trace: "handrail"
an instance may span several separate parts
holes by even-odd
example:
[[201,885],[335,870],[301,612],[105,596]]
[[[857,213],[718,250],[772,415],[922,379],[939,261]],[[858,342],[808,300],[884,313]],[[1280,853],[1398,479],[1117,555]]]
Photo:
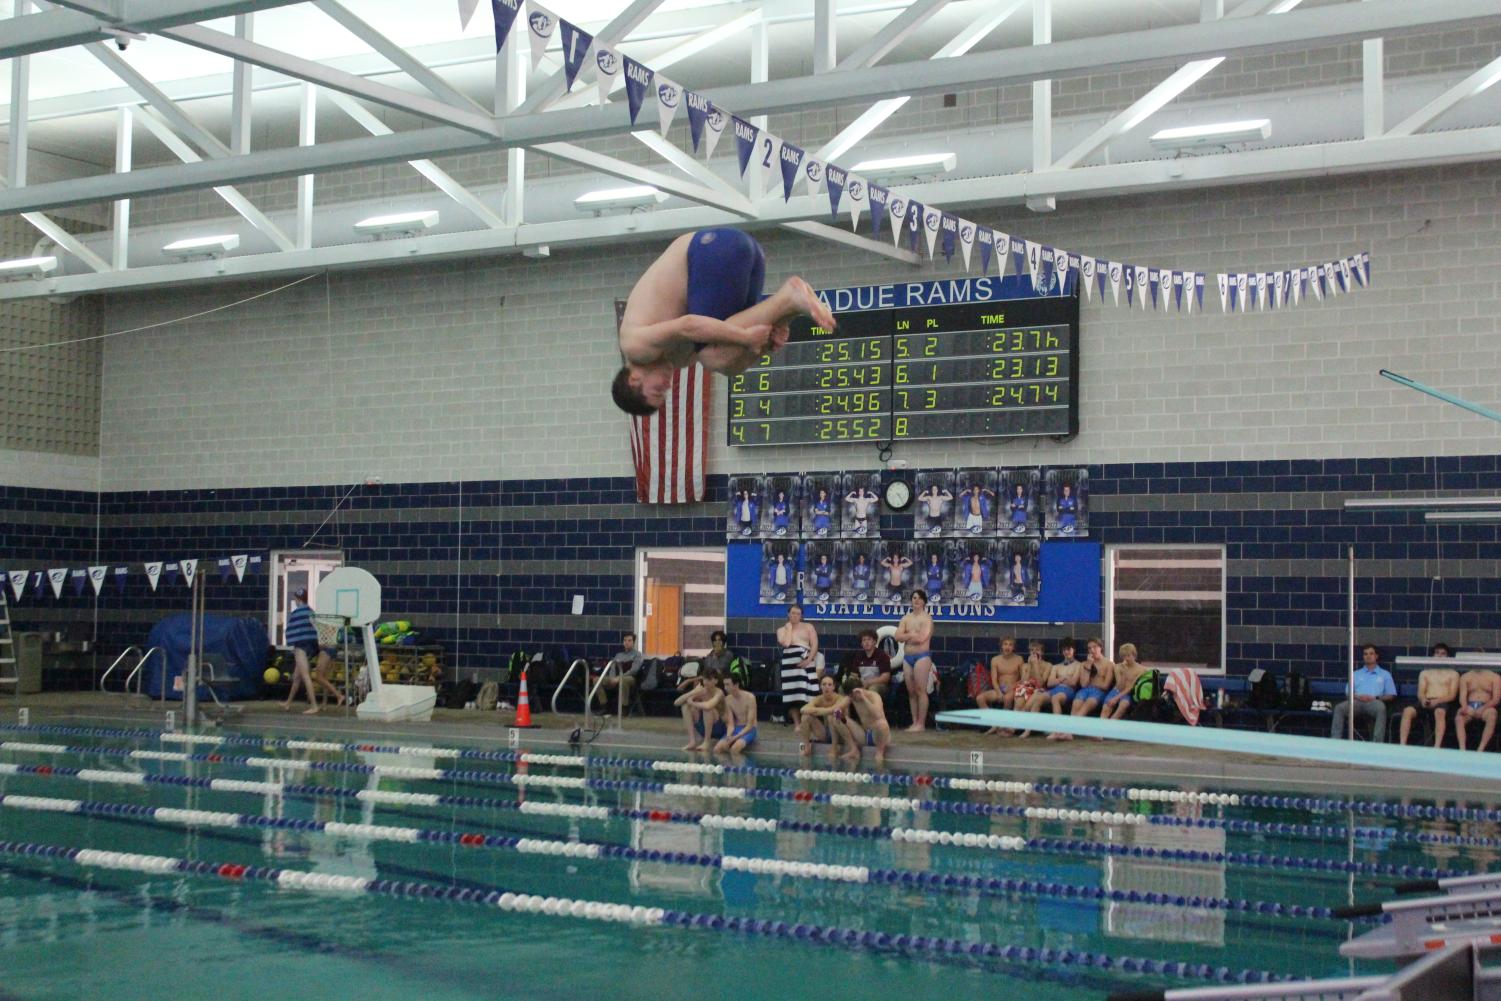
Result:
[[126,680],[126,690],[128,694],[131,680],[136,680],[136,687],[135,694],[139,696],[143,694],[143,668],[153,654],[160,656],[164,663],[164,674],[165,672],[165,653],[160,647],[151,647],[142,656],[131,673]]
[[[587,694],[588,684],[587,680],[588,664],[584,658],[577,658],[570,665],[554,691],[551,701],[551,709],[554,714],[558,714],[558,700],[577,667],[584,665],[584,688]],[[588,703],[586,694],[586,713]]]
[[[100,692],[106,692],[105,683],[112,672],[128,655],[134,652],[138,659],[136,665],[137,670],[145,655],[140,647],[132,645],[126,648],[120,653],[102,675],[99,681],[99,688]],[[126,693],[128,693],[129,677],[127,677],[126,686]]]

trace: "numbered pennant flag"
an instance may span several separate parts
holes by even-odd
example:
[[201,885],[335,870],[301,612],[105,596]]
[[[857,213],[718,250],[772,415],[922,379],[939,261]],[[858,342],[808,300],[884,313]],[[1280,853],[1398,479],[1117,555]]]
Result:
[[691,142],[695,153],[700,150],[705,124],[712,106],[708,99],[704,95],[686,89],[683,93],[689,122]]
[[1126,265],[1124,271],[1126,298],[1128,306],[1134,305],[1134,299],[1137,289],[1137,270],[1134,266]]
[[566,88],[570,91],[593,47],[594,37],[566,20],[560,20]]
[[1083,255],[1080,260],[1080,268],[1081,280],[1087,301],[1091,301],[1094,293],[1094,287],[1096,280],[1096,269],[1097,259],[1090,255]]
[[152,592],[156,591],[162,574],[163,566],[162,562],[146,562],[145,569]]
[[641,109],[648,94],[654,94],[654,71],[626,55],[623,59],[623,70],[628,104],[632,125],[636,123]]
[[779,153],[780,172],[784,191],[784,201],[789,200],[794,184],[800,175],[804,152],[802,148],[791,143],[783,141]]
[[232,555],[230,561],[238,582],[243,582],[247,566],[247,555]]
[[[867,187],[867,196],[870,210],[871,228],[871,235],[873,239],[879,239],[882,234],[882,228],[889,214],[888,205],[890,193],[887,188],[870,183]],[[830,165],[826,176],[831,190],[834,182],[834,167]],[[831,204],[834,199],[831,194]]]
[[128,567],[119,566],[114,568],[114,576],[118,591],[123,593],[126,586],[128,575]]
[[826,173],[826,165],[824,161],[817,158],[810,153],[804,156],[802,167],[802,176],[805,182],[808,196],[815,195],[818,191],[819,187],[824,181]]
[[[504,45],[520,12],[522,0],[491,0],[494,25],[494,32],[496,51],[500,52]],[[477,0],[460,0],[461,5],[467,5],[468,10],[462,18],[465,25],[477,4]]]
[[536,71],[558,24],[558,18],[533,0],[529,0],[528,30],[532,60],[532,71]]
[[621,67],[620,56],[612,50],[601,46],[596,49],[595,60],[599,99],[601,104],[606,103],[619,75]]
[[663,137],[667,136],[681,101],[682,90],[678,85],[658,73],[655,78],[660,130]]
[[94,593],[97,597],[102,589],[106,576],[108,570],[108,566],[89,566],[87,572],[87,576],[93,588]]
[[[824,174],[831,218],[837,220],[839,205],[846,183],[847,173],[844,169],[831,164],[826,164]],[[872,209],[873,219],[874,235],[879,236],[879,219],[875,218],[876,209]],[[887,189],[880,188],[880,196],[882,200],[880,211],[884,211],[884,201]],[[870,194],[873,204],[877,195],[876,186],[872,185]]]
[[1039,273],[1041,262],[1041,246],[1034,241],[1026,240],[1024,244],[1024,252],[1026,264],[1031,280],[1032,287],[1034,291],[1039,289]]
[[180,568],[181,576],[185,578],[186,583],[189,587],[193,586],[197,569],[198,559],[185,559],[180,562]]
[[942,212],[934,208],[924,207],[920,217],[922,222],[929,258],[934,259],[936,241],[940,231],[942,222]]
[[909,249],[914,253],[918,253],[922,234],[926,228],[924,221],[926,214],[926,207],[915,200],[909,199],[906,219],[905,230]]
[[756,166],[762,177],[763,183],[770,187],[780,179],[781,169],[780,157],[782,144],[782,139],[766,130],[762,130],[755,158]]
[[946,262],[951,262],[957,245],[959,222],[958,217],[951,213],[945,212],[939,212],[939,232],[941,239],[941,249]]
[[858,230],[858,221],[861,209],[869,203],[866,179],[851,172],[846,175],[844,193],[850,209],[852,230]]
[[24,571],[9,571],[8,576],[12,592],[16,601],[20,601],[25,593],[29,572]]
[[1009,234],[998,231],[992,231],[994,248],[998,273],[1001,278],[1005,277],[1011,257],[1011,238]]
[[972,252],[976,236],[976,225],[967,220],[962,219],[958,220],[958,239],[965,271],[969,271]]
[[461,29],[466,28],[473,15],[479,0],[458,0],[458,7],[461,23]]
[[1222,309],[1223,314],[1231,311],[1230,294],[1232,286],[1231,276],[1221,273],[1217,275]]
[[991,261],[994,254],[996,237],[994,231],[988,227],[980,226],[976,232],[976,241],[980,248],[980,274],[989,274]]
[[1135,280],[1135,292],[1142,309],[1146,309],[1147,305],[1148,279],[1148,268],[1144,266],[1134,266]]
[[88,575],[86,569],[76,569],[71,571],[71,579],[75,596],[81,596],[87,583]]
[[45,596],[45,592],[43,589],[46,578],[46,572],[39,570],[33,573],[30,584],[32,590],[37,597],[41,598]]
[[758,127],[737,116],[732,116],[731,121],[736,143],[740,174],[744,177],[751,157],[754,153],[759,131]]
[[890,220],[894,245],[900,246],[905,236],[908,206],[905,198],[896,192],[892,192],[888,201],[888,212]]
[[55,598],[60,598],[63,585],[65,582],[69,572],[67,568],[54,568],[47,570],[47,579],[50,584]]
[[1148,271],[1148,285],[1152,309],[1157,309],[1158,307],[1162,275],[1160,269],[1150,268]]
[[706,119],[705,126],[705,142],[704,153],[705,159],[711,158],[728,124],[728,116],[723,110],[711,105],[710,112]]
[[1109,267],[1109,278],[1112,289],[1114,305],[1118,306],[1120,301],[1120,297],[1123,275],[1125,268],[1122,262],[1110,262]]

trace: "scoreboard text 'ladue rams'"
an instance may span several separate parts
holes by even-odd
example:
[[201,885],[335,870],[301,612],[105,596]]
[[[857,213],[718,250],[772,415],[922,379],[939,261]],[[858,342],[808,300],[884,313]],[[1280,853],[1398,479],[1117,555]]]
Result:
[[749,446],[835,442],[878,442],[927,439],[1072,434],[1078,431],[1079,303],[1077,296],[1047,296],[838,313],[835,331],[815,326],[805,317],[793,322],[788,345],[730,381],[728,444]]

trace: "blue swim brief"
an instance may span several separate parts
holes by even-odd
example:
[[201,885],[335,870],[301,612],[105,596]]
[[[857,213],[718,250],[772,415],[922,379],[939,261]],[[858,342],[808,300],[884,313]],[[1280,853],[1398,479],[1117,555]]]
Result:
[[723,227],[697,231],[693,236],[687,250],[687,313],[724,320],[751,307],[759,301],[764,283],[765,265],[764,252],[755,239],[738,229]]
[[[725,726],[723,721],[716,721],[713,726],[710,733],[711,738],[716,739],[722,738],[725,734]],[[695,719],[694,724],[694,730],[699,736],[703,736],[704,730],[702,719]]]
[[1047,690],[1046,694],[1049,696],[1064,695],[1070,697],[1074,696],[1075,689],[1066,685],[1057,685]]
[[1105,699],[1107,693],[1101,688],[1094,686],[1089,686],[1079,690],[1075,696],[1075,701],[1081,702],[1085,702],[1090,700],[1101,701]]
[[753,726],[747,729],[741,730],[731,734],[729,739],[732,744],[737,741],[743,741],[747,747],[753,744],[757,738],[757,728]]

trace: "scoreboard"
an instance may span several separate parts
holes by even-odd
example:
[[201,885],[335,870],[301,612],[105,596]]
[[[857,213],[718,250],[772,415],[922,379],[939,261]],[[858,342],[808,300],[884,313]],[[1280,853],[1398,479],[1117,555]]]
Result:
[[929,439],[1074,434],[1078,430],[1079,299],[1073,295],[836,312],[836,329],[826,331],[803,316],[793,321],[788,344],[730,381],[728,444],[750,446],[836,442],[878,442]]

